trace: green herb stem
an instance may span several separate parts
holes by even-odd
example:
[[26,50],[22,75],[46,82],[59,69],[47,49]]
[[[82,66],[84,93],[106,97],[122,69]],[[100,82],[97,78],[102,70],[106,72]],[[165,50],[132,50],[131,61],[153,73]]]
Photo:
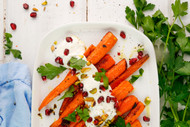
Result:
[[179,19],[181,23],[183,28],[185,28],[185,26],[182,21],[180,16],[179,15]]
[[164,107],[165,107],[167,102],[166,95],[164,92],[164,104],[161,111],[160,118],[161,119],[164,111]]
[[190,100],[190,94],[188,98],[188,99],[184,112],[182,121],[186,120],[185,119],[187,108],[189,104]]
[[179,121],[178,117],[177,117],[175,112],[174,111],[172,104],[170,103],[173,103],[169,100],[170,107],[175,120],[177,123]]

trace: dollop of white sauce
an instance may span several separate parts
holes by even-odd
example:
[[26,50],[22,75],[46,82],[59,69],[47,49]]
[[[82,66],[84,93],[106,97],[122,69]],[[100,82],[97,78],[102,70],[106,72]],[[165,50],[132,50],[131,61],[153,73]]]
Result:
[[[107,114],[108,116],[106,120],[99,126],[103,126],[104,124],[107,120],[111,120],[116,114],[116,110],[114,107],[114,102],[110,101],[110,103],[107,103],[106,100],[107,96],[112,97],[113,97],[109,91],[111,90],[110,85],[107,90],[103,91],[99,89],[99,86],[104,84],[100,82],[95,80],[94,81],[93,75],[97,72],[98,72],[96,68],[93,64],[89,64],[91,65],[87,65],[83,68],[90,68],[90,70],[83,73],[79,70],[79,74],[77,76],[83,85],[83,91],[87,91],[88,93],[88,97],[93,97],[96,103],[96,105],[92,107],[91,106],[91,102],[84,102],[89,105],[89,114],[93,119],[93,121],[89,123],[89,122],[86,121],[85,123],[87,127],[93,127],[97,126],[92,122],[96,119],[93,118],[97,116],[103,116],[101,115]],[[83,60],[87,61],[84,55],[83,55],[85,51],[85,46],[83,42],[78,38],[75,36],[71,36],[73,40],[72,42],[66,42],[66,40],[65,39],[59,43],[58,43],[56,48],[54,52],[56,57],[58,56],[62,58],[65,67],[70,68],[72,68],[67,65],[68,62],[72,57],[81,58],[81,54],[83,56]],[[102,96],[104,97],[104,101],[99,104],[98,101],[97,101],[100,96]],[[69,53],[66,57],[64,54],[64,51],[65,49],[69,49]],[[97,89],[97,92],[95,94],[91,94],[90,91],[95,88]],[[83,79],[81,79],[81,75],[83,74],[87,74],[88,77]]]

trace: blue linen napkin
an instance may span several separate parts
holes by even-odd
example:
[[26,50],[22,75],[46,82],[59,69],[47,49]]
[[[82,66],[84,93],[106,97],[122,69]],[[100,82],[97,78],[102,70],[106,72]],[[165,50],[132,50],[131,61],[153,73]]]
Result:
[[26,65],[18,63],[12,62],[13,63],[8,63],[0,65],[0,127],[30,127],[31,123],[30,121],[31,117],[31,100],[32,96],[31,87],[31,78],[29,70]]

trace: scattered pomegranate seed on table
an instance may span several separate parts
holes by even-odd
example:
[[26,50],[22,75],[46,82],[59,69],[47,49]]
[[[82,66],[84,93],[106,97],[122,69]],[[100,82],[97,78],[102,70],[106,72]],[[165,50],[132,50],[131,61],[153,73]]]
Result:
[[109,96],[106,97],[106,102],[109,103],[110,103],[111,99],[111,97]]
[[138,59],[142,59],[142,56],[138,55],[137,57]]
[[66,57],[69,53],[69,49],[65,49],[64,51],[64,55],[66,55]]
[[75,68],[71,70],[71,74],[74,75],[76,74],[76,69]]
[[60,57],[59,64],[63,65],[63,59],[61,58]]
[[143,116],[143,120],[146,122],[149,122],[150,120],[150,118],[149,117]]
[[120,56],[120,52],[118,52],[117,55]]
[[83,88],[84,87],[83,83],[80,83],[79,86],[79,88]]
[[121,30],[120,35],[124,40],[126,37],[126,35],[124,31],[122,31]]
[[70,37],[66,37],[66,41],[68,42],[72,42],[74,40]]
[[94,121],[95,126],[96,124],[97,126],[99,122],[96,118]]
[[114,97],[113,97],[110,99],[114,102],[117,102],[117,99]]
[[137,62],[137,58],[132,58],[131,60],[130,58],[129,64],[132,65],[136,63]]
[[47,77],[46,79],[46,76],[42,76],[42,80],[45,81],[46,81]]
[[115,102],[114,107],[116,110],[119,106],[118,102]]
[[70,6],[73,8],[75,4],[75,2],[71,0],[70,2]]
[[100,85],[99,89],[102,89],[100,90],[105,91],[106,90],[104,86],[102,85]]
[[30,6],[26,3],[25,4],[24,2],[23,7],[26,11],[29,7]]
[[104,97],[102,96],[100,96],[97,101],[99,102],[97,103],[100,103],[104,101]]
[[37,17],[37,13],[36,12],[32,12],[31,14],[30,12],[30,17],[35,18]]
[[93,117],[89,117],[87,121],[87,122],[91,123],[89,122],[92,122],[93,119],[91,118]]
[[56,57],[55,62],[58,63],[59,63],[59,62],[61,58],[62,57]]
[[143,52],[141,51],[139,51],[138,54],[139,56],[143,56]]
[[86,91],[85,91],[82,93],[83,97],[87,97],[88,96],[88,92]]
[[51,112],[49,111],[51,110],[47,109],[45,111],[45,115],[48,116],[49,116]]
[[11,23],[10,25],[12,29],[12,30],[16,30],[17,27],[15,23]]

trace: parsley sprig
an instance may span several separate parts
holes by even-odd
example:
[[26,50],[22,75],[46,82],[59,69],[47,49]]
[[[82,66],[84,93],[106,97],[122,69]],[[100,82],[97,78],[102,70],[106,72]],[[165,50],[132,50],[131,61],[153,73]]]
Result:
[[[184,24],[181,18],[187,14],[188,6],[188,2],[182,2],[179,0],[175,0],[175,3],[172,4],[171,7],[174,14],[173,17],[174,19],[172,23],[170,24],[167,17],[165,17],[163,13],[158,9],[153,15],[145,15],[144,12],[147,11],[143,9],[149,4],[142,4],[147,3],[146,0],[133,0],[134,4],[135,4],[136,10],[132,10],[132,9],[126,6],[126,18],[132,25],[138,29],[142,28],[144,33],[152,42],[155,47],[157,54],[157,63],[159,79],[160,97],[164,97],[164,104],[160,106],[162,107],[160,116],[161,120],[160,127],[167,127],[171,126],[182,127],[186,127],[190,126],[190,119],[189,121],[190,115],[190,62],[183,59],[185,55],[189,56],[190,52],[190,37],[186,35],[186,32],[190,32],[190,24]],[[178,108],[179,104],[185,107],[183,110]],[[155,5],[150,4],[152,7],[147,10],[153,10]],[[176,24],[176,20],[180,20],[180,24]]]
[[139,68],[139,75],[132,75],[131,79],[129,81],[131,84],[135,82],[138,78],[142,76],[144,72],[145,71],[141,68],[140,70]]
[[65,94],[59,99],[57,100],[59,101],[65,98],[69,97],[73,97],[74,93],[72,93],[76,90],[75,89],[73,85],[71,86],[70,86],[69,90],[65,92]]
[[74,68],[78,70],[82,69],[85,65],[87,62],[81,58],[82,59],[77,59],[76,57],[72,57],[69,61],[69,66]]
[[119,116],[116,121],[116,122],[109,125],[109,127],[131,127],[131,124],[129,123],[128,122],[125,126],[125,120],[121,117]]
[[106,71],[103,69],[100,70],[103,72],[96,72],[95,75],[94,79],[97,81],[101,81],[102,77],[103,79],[104,86],[107,90],[108,89],[109,81],[107,76],[106,75]]

